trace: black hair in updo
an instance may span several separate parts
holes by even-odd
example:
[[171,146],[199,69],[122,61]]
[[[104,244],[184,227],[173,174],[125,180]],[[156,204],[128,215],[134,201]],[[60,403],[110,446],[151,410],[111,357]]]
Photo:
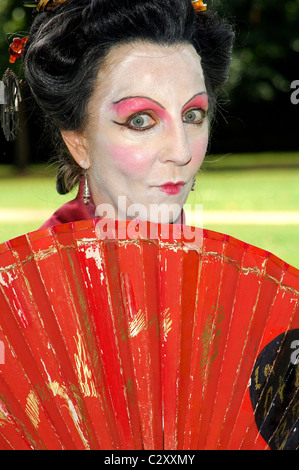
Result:
[[87,108],[99,70],[112,46],[138,41],[143,41],[166,45],[185,43],[192,44],[200,56],[207,89],[212,107],[216,100],[217,92],[227,79],[231,57],[234,34],[230,25],[213,11],[196,13],[190,0],[68,0],[50,11],[37,14],[31,29],[23,58],[23,64],[26,79],[38,104],[47,116],[47,123],[53,125],[59,135],[61,144],[57,182],[57,191],[62,194],[69,192],[79,181],[83,171],[68,152],[60,135],[60,130],[83,130],[87,120]]

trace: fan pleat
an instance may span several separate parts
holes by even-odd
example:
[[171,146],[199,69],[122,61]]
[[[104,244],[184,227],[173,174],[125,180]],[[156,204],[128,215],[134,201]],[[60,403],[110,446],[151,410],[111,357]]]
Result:
[[[192,443],[192,446],[199,446],[204,447],[212,421],[215,404],[218,400],[222,401],[222,385],[219,384],[219,379],[223,372],[223,364],[233,316],[231,315],[226,315],[226,312],[233,312],[235,304],[235,299],[234,292],[236,292],[240,281],[239,275],[239,271],[242,261],[244,255],[243,244],[234,243],[228,244],[227,240],[220,240],[216,255],[212,253],[210,256],[221,256],[217,263],[219,274],[216,280],[213,275],[209,282],[214,282],[217,287],[217,294],[210,308],[210,327],[209,356],[208,367],[206,368],[204,380],[204,394],[202,398],[203,404],[200,413],[200,417],[198,422],[199,430],[199,437],[198,441]],[[209,265],[213,265],[213,259],[211,257]],[[194,424],[194,429],[196,429],[196,420]],[[208,283],[205,289],[209,290]]]
[[93,220],[39,230],[0,245],[0,346],[5,345],[5,360],[0,366],[0,449],[185,449],[279,449],[298,448],[299,390],[299,365],[289,360],[299,337],[299,272],[267,252],[220,233],[192,229],[199,236],[192,242],[175,226],[169,226],[166,238],[163,226],[158,226],[157,237],[144,236],[143,231],[152,225],[139,222],[129,235],[128,224],[119,222],[122,236],[106,238]]

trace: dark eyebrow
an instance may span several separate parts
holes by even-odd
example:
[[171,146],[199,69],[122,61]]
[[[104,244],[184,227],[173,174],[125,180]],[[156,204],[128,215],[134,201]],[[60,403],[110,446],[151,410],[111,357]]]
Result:
[[207,92],[205,91],[201,92],[200,92],[196,94],[186,102],[183,106],[183,108],[191,101],[198,96],[203,95],[207,95]]
[[[145,99],[151,101],[160,107],[161,109],[166,110],[166,108],[158,102],[157,101],[146,96],[142,96],[136,95],[138,96],[130,96],[124,97],[112,103],[114,105],[116,105],[124,101],[132,99]],[[201,92],[200,92],[191,97],[183,106],[183,108],[191,101],[198,96],[203,95],[207,95],[207,92],[205,91]]]
[[113,105],[116,105],[123,101],[125,101],[131,99],[144,99],[152,101],[154,103],[163,109],[165,110],[167,109],[158,102],[146,96],[129,96],[127,97],[121,98],[120,100],[113,102]]

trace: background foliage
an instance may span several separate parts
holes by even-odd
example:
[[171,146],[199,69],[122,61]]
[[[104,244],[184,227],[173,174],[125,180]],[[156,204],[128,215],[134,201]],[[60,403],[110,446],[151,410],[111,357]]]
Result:
[[[214,127],[213,136],[210,152],[214,153],[267,151],[272,150],[298,150],[298,140],[299,106],[291,103],[291,83],[299,78],[299,0],[289,0],[285,1],[273,0],[207,0],[208,7],[214,7],[235,25],[236,38],[230,78],[222,95],[221,103]],[[33,9],[24,8],[21,0],[0,0],[0,78],[9,65],[7,49],[14,36],[27,35],[34,13]],[[25,134],[23,141],[15,146],[15,163],[22,167],[29,161],[33,163],[48,160],[49,149],[39,137],[43,133],[39,115],[24,90],[25,97],[23,107],[25,117],[22,121]],[[12,144],[6,144],[1,134],[1,160],[5,163],[11,162]],[[22,71],[19,63],[11,67],[21,77]]]
[[220,10],[235,23],[236,33],[236,40],[230,78],[227,89],[229,100],[226,106],[227,110],[226,118],[229,125],[220,124],[216,148],[222,153],[222,146],[225,151],[298,150],[298,140],[299,106],[292,104],[290,98],[291,94],[290,87],[292,82],[299,79],[299,0],[226,0],[217,3]]

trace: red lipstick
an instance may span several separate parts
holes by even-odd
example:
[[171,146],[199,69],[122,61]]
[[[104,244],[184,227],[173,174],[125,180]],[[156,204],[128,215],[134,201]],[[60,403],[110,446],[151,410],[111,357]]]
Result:
[[160,186],[160,190],[170,195],[174,195],[179,194],[183,187],[185,183],[182,181],[180,182],[175,183],[171,182],[168,182]]

